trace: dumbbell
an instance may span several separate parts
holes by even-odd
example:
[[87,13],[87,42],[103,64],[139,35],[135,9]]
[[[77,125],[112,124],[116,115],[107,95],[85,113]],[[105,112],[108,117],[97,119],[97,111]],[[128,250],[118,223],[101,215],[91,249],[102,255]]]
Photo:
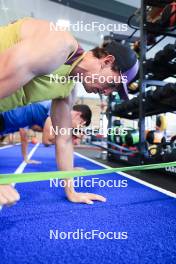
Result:
[[120,130],[120,126],[115,127],[111,128],[112,129],[111,133],[112,134],[108,136],[108,139],[109,141],[118,145],[122,145],[124,142],[124,138],[122,134],[121,136]]
[[132,131],[127,131],[127,135],[125,137],[125,142],[127,146],[134,146],[134,145],[139,143],[139,131],[135,130],[130,130]]
[[171,139],[171,145],[172,149],[176,149],[176,136],[173,136]]
[[176,57],[176,45],[172,44],[167,44],[169,45],[166,45],[164,49],[156,53],[154,60],[155,62],[161,64],[159,65],[164,64],[165,66],[165,63],[170,61]]
[[160,50],[162,51],[157,52],[154,58],[155,63],[164,64],[165,64],[166,60],[165,62],[166,59],[168,62],[168,57],[167,59],[164,51],[165,50]]
[[121,120],[114,120],[113,122],[113,126],[115,127],[119,127],[123,124],[121,124]]
[[165,46],[164,49],[165,56],[169,59],[167,60],[171,60],[176,57],[176,44],[169,44]]
[[158,146],[156,145],[152,145],[148,147],[148,152],[150,157],[155,156],[159,154]]
[[154,59],[148,59],[146,62],[146,68],[147,72],[153,72],[153,65]]

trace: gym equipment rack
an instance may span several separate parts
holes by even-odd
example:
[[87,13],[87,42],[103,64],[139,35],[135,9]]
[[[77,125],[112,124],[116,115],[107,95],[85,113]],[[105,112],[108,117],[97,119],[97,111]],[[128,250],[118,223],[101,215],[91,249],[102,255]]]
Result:
[[[140,59],[139,82],[139,95],[132,99],[127,102],[123,102],[114,106],[112,110],[111,104],[114,99],[114,95],[109,96],[108,101],[108,127],[111,128],[112,126],[112,118],[116,116],[120,118],[125,118],[133,120],[135,119],[139,119],[139,153],[129,156],[123,154],[112,154],[112,145],[108,143],[108,159],[114,159],[120,161],[125,161],[131,164],[147,164],[160,162],[173,161],[176,159],[176,155],[170,154],[166,154],[162,156],[158,156],[154,158],[149,157],[148,152],[146,146],[145,123],[145,117],[159,114],[169,112],[176,111],[176,84],[167,84],[166,82],[159,80],[149,80],[147,75],[146,58],[146,54],[148,50],[152,49],[155,45],[154,45],[147,50],[147,33],[157,33],[162,36],[161,40],[168,36],[172,37],[176,37],[176,33],[175,30],[170,31],[167,29],[160,28],[154,25],[154,23],[147,23],[147,10],[148,6],[155,6],[162,7],[174,1],[158,0],[153,1],[149,0],[141,0],[140,34]],[[148,89],[149,85],[151,87],[156,87],[156,90],[154,91]],[[160,43],[158,40],[156,44]],[[172,172],[168,169],[169,173]],[[116,39],[115,35],[113,39]]]

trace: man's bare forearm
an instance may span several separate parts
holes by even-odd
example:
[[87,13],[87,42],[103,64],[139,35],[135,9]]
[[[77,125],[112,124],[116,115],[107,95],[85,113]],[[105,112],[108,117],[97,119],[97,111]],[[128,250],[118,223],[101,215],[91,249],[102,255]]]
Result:
[[[71,108],[69,102],[70,102],[70,98],[64,98],[66,99],[58,100],[53,100],[52,106],[51,113],[52,124],[54,129],[57,130],[56,137],[56,158],[57,164],[60,170],[69,170],[73,169],[73,151],[72,136],[70,133],[70,129],[72,124],[71,120],[71,116],[70,114]],[[61,128],[64,128],[65,132],[65,136],[61,134]]]
[[[56,157],[57,163],[60,169],[61,170],[65,171],[66,170],[73,170],[74,166],[73,163],[73,146],[72,141],[67,142],[67,143],[61,140],[60,142],[56,140]],[[73,179],[65,179],[65,190],[67,197],[70,193],[74,193]]]
[[72,170],[73,168],[73,148],[72,141],[67,142],[67,143],[63,140],[64,141],[60,140],[61,141],[56,140],[56,151],[57,163],[59,166],[60,170]]

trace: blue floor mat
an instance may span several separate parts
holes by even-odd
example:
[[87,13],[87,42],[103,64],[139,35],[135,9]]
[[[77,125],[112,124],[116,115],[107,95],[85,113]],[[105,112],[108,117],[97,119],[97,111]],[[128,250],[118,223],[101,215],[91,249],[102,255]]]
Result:
[[[21,145],[16,145],[12,146],[3,148],[0,148],[0,174],[7,173],[13,173],[22,162],[23,160],[21,153]],[[30,144],[28,150],[30,151],[34,146],[35,145]]]
[[[11,208],[4,208],[0,213],[0,259],[2,264],[85,264],[132,263],[136,264],[147,263],[147,264],[154,263],[176,263],[176,214],[175,212],[176,200],[172,198],[131,180],[127,179],[128,185],[126,188],[119,187],[110,188],[106,187],[102,188],[98,186],[93,188],[79,187],[76,191],[87,192],[92,192],[103,195],[107,197],[107,203],[96,202],[92,205],[75,204],[71,203],[66,200],[63,188],[59,187],[51,186],[49,181],[23,184],[17,184],[16,187],[20,193],[21,197],[21,201],[16,205]],[[101,239],[97,238],[88,240],[89,239],[50,239],[51,230],[56,234],[56,232],[76,232],[78,229],[83,232],[90,232],[93,230],[98,230],[106,233],[112,231],[118,233],[127,232],[128,239]],[[41,145],[34,154],[32,159],[42,160],[42,164],[38,165],[29,165],[25,168],[25,172],[44,171],[52,171],[56,170],[56,165],[54,157],[54,147],[45,148]],[[84,167],[87,169],[98,169],[102,167],[92,162],[75,155],[75,166]],[[118,174],[114,173],[112,174],[95,176],[106,181],[109,179],[120,182],[126,178]],[[6,159],[11,159],[13,148],[6,153],[7,149],[1,150],[0,155],[2,161],[5,153]],[[9,172],[4,163],[3,172]],[[84,181],[92,177],[86,177]]]

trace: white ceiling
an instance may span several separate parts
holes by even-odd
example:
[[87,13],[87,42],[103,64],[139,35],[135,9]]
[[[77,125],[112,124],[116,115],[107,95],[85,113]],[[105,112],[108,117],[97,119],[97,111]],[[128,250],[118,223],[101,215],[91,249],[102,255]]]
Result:
[[123,3],[131,6],[139,8],[140,6],[140,4],[141,0],[115,0],[115,1]]
[[[106,25],[110,23],[116,24],[120,24],[119,22],[94,15],[90,14],[59,4],[45,0],[32,0],[28,1],[24,0],[0,0],[0,24],[5,24],[16,19],[21,17],[34,15],[34,17],[39,18],[46,19],[55,22],[59,19],[69,20],[71,24],[75,24],[78,21],[83,21],[84,24],[90,23],[91,21],[95,21],[101,24]],[[104,35],[109,35],[110,32],[106,31],[100,32],[96,28],[94,32],[83,31],[85,32],[74,32],[75,37],[77,37],[79,41],[83,46],[87,50],[101,43]],[[130,28],[129,31],[124,33],[128,34],[132,31]]]

